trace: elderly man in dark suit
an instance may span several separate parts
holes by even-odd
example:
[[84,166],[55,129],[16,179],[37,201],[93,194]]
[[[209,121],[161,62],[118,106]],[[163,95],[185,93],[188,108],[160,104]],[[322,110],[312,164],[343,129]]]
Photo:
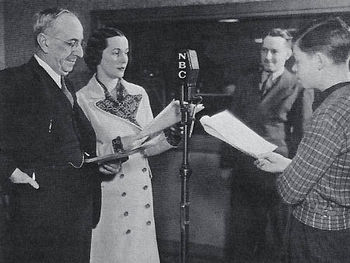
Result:
[[[262,71],[251,74],[247,76],[243,76],[237,85],[231,110],[236,115],[253,130],[270,142],[278,146],[276,152],[288,157],[293,156],[300,141],[305,123],[312,113],[313,92],[304,90],[297,82],[295,75],[288,71],[285,67],[286,62],[292,54],[291,45],[291,35],[284,29],[273,29],[263,40],[261,51],[261,65]],[[251,158],[240,153],[231,148],[225,148],[222,160],[222,167],[233,169],[233,206],[237,206],[238,199],[244,209],[240,221],[244,222],[234,234],[234,245],[237,262],[278,262],[282,256],[283,235],[287,221],[288,210],[280,201],[275,188],[275,178],[260,171],[254,166]]]
[[[92,221],[92,195],[94,187],[98,188],[93,179],[97,176],[97,167],[84,165],[84,157],[95,154],[95,134],[89,122],[78,105],[72,85],[65,77],[73,68],[77,59],[82,57],[83,28],[76,15],[65,9],[47,9],[37,14],[34,29],[36,52],[27,64],[0,72],[0,178],[2,182],[10,181],[11,193],[10,198],[12,217],[9,241],[12,246],[12,257],[7,259],[7,262],[89,262]],[[106,165],[100,170],[109,173],[117,172],[118,166]]]

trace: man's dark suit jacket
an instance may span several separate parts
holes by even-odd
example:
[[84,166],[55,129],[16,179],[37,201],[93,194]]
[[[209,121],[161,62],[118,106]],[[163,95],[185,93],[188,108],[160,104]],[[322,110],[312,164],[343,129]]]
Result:
[[[298,84],[295,76],[285,69],[284,73],[277,79],[267,93],[263,96],[259,86],[261,78],[261,73],[257,72],[241,79],[233,96],[234,100],[232,104],[231,111],[252,129],[268,141],[278,146],[275,151],[287,157],[293,156],[301,139],[305,124],[312,115],[313,90],[305,90]],[[263,172],[255,167],[253,158],[243,154],[225,144],[222,154],[222,167],[233,167],[233,193],[235,200],[241,200],[242,205],[245,209],[247,218],[242,219],[248,228],[247,237],[234,241],[237,245],[235,250],[246,256],[253,256],[253,251],[267,251],[269,247],[273,253],[268,255],[271,262],[276,258],[281,258],[283,242],[282,238],[285,230],[287,213],[287,209],[280,203],[275,184],[276,177],[269,173]],[[265,237],[268,222],[272,223],[270,238]],[[266,240],[272,240],[272,244],[267,245]]]
[[301,139],[305,124],[312,114],[313,91],[303,89],[297,82],[296,77],[286,69],[285,69],[282,75],[276,79],[270,90],[263,96],[259,88],[259,83],[261,78],[261,74],[254,74],[242,80],[235,95],[231,110],[241,118],[245,123],[268,141],[278,146],[277,152],[287,157],[291,157],[295,154],[297,146]]
[[[313,91],[304,89],[298,84],[295,76],[286,69],[285,69],[282,75],[275,80],[274,84],[266,94],[262,96],[259,86],[261,79],[261,73],[257,72],[241,79],[234,94],[234,99],[230,110],[246,124],[252,129],[268,141],[278,146],[275,151],[287,157],[293,157],[297,149],[297,147],[301,139],[305,124],[312,114]],[[231,155],[229,150],[223,158],[223,165],[232,166],[236,159],[240,154]]]
[[71,92],[75,102],[73,107],[54,81],[33,57],[28,63],[18,67],[6,69],[0,72],[0,179],[4,183],[17,167],[31,176],[35,171],[36,179],[41,187],[37,190],[28,185],[11,184],[11,202],[13,214],[10,240],[16,248],[14,262],[89,262],[89,255],[92,220],[92,190],[96,186],[93,179],[96,175],[95,167],[72,168],[69,162],[80,166],[82,154],[87,151],[92,157],[95,153],[95,134],[89,122],[76,102],[76,98],[71,84],[67,81],[67,87]]

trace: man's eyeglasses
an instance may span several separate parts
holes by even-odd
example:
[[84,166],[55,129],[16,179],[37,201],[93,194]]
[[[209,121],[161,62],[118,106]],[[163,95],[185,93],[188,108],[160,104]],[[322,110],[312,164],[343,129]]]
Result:
[[78,48],[80,44],[83,50],[86,46],[86,42],[83,40],[84,41],[74,40],[68,40],[70,41],[63,40],[59,38],[48,35],[46,36],[48,36],[55,39],[60,41],[64,43],[72,49],[70,50],[74,50]]

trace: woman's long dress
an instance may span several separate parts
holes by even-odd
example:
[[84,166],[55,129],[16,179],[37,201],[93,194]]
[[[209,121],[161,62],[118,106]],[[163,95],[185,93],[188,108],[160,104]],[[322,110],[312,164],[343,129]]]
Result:
[[[130,156],[128,161],[123,163],[121,171],[114,176],[110,176],[107,180],[102,181],[102,204],[100,221],[93,231],[91,253],[91,263],[159,263],[159,258],[156,237],[153,210],[153,203],[151,179],[151,173],[147,158],[138,152]],[[94,76],[88,84],[77,93],[79,103],[95,129],[97,140],[97,156],[113,153],[112,140],[119,136],[125,136],[137,133],[154,118],[150,106],[147,94],[143,88],[128,82],[122,79],[119,92],[123,96],[122,103],[116,104],[106,99],[103,88],[97,81]],[[110,94],[114,94],[117,90],[109,90]]]

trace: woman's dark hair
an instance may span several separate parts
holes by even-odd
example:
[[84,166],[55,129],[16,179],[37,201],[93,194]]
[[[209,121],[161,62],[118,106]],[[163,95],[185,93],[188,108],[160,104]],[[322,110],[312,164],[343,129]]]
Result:
[[93,32],[89,39],[87,43],[86,50],[85,48],[84,60],[86,64],[91,71],[96,72],[97,68],[101,61],[103,52],[106,48],[108,44],[107,39],[112,37],[119,36],[126,36],[123,32],[118,29],[111,27],[106,27],[104,28],[100,28]]
[[307,28],[301,31],[295,39],[295,43],[299,48],[302,52],[309,53],[321,52],[323,53],[333,60],[334,63],[337,64],[343,63],[347,61],[350,54],[350,29],[348,25],[339,17],[335,17],[321,22],[315,22]]

